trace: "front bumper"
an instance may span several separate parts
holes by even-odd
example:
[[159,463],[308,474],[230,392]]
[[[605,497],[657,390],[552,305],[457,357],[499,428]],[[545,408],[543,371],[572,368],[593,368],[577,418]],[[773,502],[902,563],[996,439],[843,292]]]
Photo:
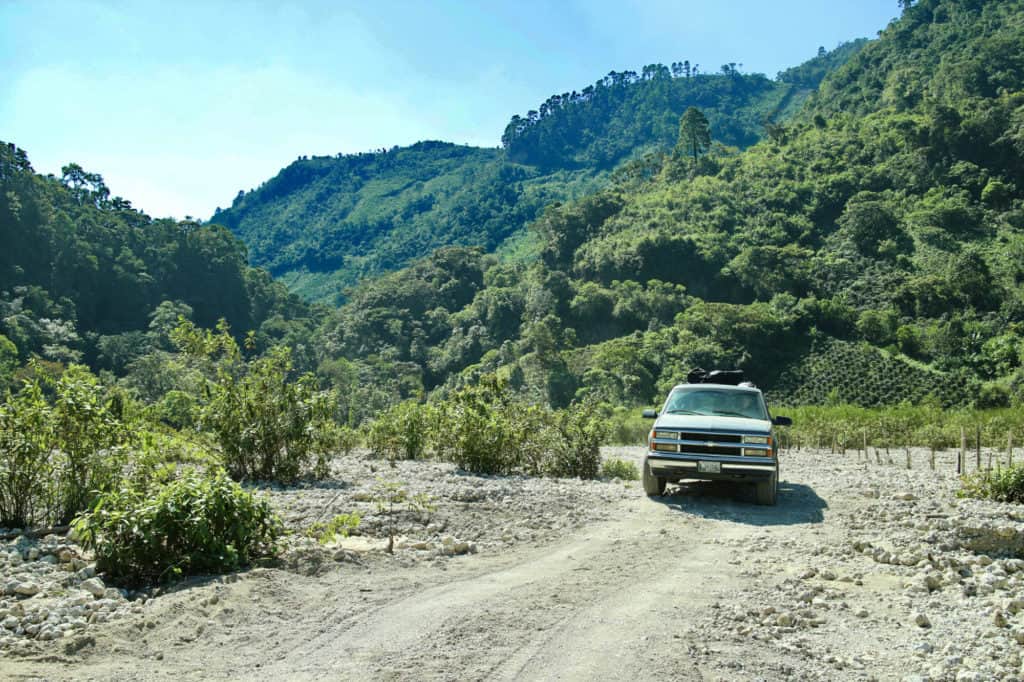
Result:
[[[710,480],[761,480],[769,478],[778,471],[778,461],[773,457],[758,458],[755,462],[753,457],[724,457],[687,454],[674,454],[652,451],[647,452],[647,461],[651,471],[654,476],[672,481],[687,479]],[[698,465],[700,461],[709,462],[718,462],[720,466],[720,473],[714,473],[698,471]]]

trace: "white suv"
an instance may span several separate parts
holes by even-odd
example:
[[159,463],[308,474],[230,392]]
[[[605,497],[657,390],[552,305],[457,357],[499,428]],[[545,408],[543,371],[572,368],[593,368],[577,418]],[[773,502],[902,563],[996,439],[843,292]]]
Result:
[[761,391],[749,384],[733,385],[709,383],[680,384],[672,389],[661,411],[645,410],[643,416],[656,419],[648,438],[648,450],[643,461],[643,486],[648,496],[663,495],[667,483],[687,479],[751,482],[756,485],[756,497],[759,504],[772,505],[776,503],[779,469],[776,440],[772,430],[773,425],[788,426],[792,421],[786,417],[771,417]]

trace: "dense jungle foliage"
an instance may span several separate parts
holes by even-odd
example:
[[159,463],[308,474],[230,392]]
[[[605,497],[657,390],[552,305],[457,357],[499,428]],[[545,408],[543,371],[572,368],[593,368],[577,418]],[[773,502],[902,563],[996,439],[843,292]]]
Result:
[[1024,257],[1024,10],[1021,2],[931,0],[917,3],[823,82],[817,96],[790,122],[770,126],[768,138],[742,153],[713,146],[695,160],[685,151],[647,156],[619,168],[612,186],[575,202],[551,206],[531,227],[540,245],[540,263],[509,263],[467,248],[442,250],[411,267],[360,287],[325,327],[329,353],[404,369],[410,392],[459,385],[481,373],[497,372],[539,399],[560,405],[589,394],[617,404],[654,402],[692,366],[740,366],[782,402],[851,402],[868,405],[932,399],[946,405],[1002,406],[1021,399]]
[[763,137],[765,123],[776,123],[798,107],[830,71],[842,65],[868,41],[864,39],[843,44],[831,52],[820,49],[818,55],[804,64],[780,73],[775,81],[760,74],[742,74],[735,63],[725,64],[712,73],[703,73],[699,64],[691,65],[689,61],[644,66],[640,73],[614,71],[581,91],[554,95],[524,116],[513,116],[501,139],[510,160],[545,168],[587,168],[610,169],[644,149],[670,149],[676,144],[679,118],[689,107],[699,107],[709,120],[714,139],[728,146],[746,148]]
[[34,173],[26,152],[7,142],[0,145],[0,376],[34,356],[52,363],[84,362],[97,369],[124,374],[130,366],[145,363],[170,347],[167,336],[180,314],[207,328],[224,319],[238,331],[255,330],[262,347],[311,336],[311,309],[263,270],[248,267],[246,249],[226,228],[188,221],[154,220],[120,197],[112,197],[101,176],[70,163],[59,178]]
[[741,74],[736,64],[724,65],[717,74],[704,74],[687,62],[646,66],[641,73],[615,72],[582,91],[554,96],[524,117],[514,116],[502,139],[504,149],[486,149],[430,141],[366,154],[301,157],[253,192],[239,192],[230,207],[217,211],[210,222],[226,225],[248,245],[253,264],[266,268],[307,299],[337,302],[344,299],[344,289],[367,277],[393,271],[435,249],[452,245],[479,246],[489,253],[499,248],[513,257],[531,250],[524,230],[550,203],[578,199],[606,185],[608,174],[618,163],[644,151],[669,150],[675,145],[680,115],[691,105],[705,109],[714,139],[730,146],[747,147],[764,135],[764,122],[784,119],[810,95],[826,72],[843,63],[862,45],[863,41],[842,45],[770,80],[762,75]]

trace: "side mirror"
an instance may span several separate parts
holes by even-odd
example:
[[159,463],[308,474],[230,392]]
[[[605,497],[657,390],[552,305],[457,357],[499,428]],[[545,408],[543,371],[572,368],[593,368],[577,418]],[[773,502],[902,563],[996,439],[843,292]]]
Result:
[[644,409],[642,413],[642,417],[648,419],[654,419],[658,417],[658,413],[656,410],[648,408],[649,409]]
[[772,419],[772,423],[777,426],[792,426],[792,419],[788,417],[783,416],[779,416]]

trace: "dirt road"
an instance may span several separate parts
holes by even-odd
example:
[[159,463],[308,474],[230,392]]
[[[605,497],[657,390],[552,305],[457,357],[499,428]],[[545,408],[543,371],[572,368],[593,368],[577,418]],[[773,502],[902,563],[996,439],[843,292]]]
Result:
[[[231,582],[215,580],[154,599],[140,617],[67,642],[48,657],[0,659],[3,676],[14,679],[348,679],[507,680],[786,679],[901,679],[908,671],[908,659],[926,666],[925,654],[912,658],[922,639],[900,576],[877,572],[878,564],[849,549],[864,497],[840,471],[848,462],[823,473],[820,454],[787,465],[777,508],[758,507],[730,487],[696,484],[670,489],[664,498],[647,499],[639,489],[614,507],[612,517],[537,546],[455,559],[443,565],[343,566],[314,578],[275,569],[256,569]],[[879,472],[878,480],[945,486],[942,474]]]

